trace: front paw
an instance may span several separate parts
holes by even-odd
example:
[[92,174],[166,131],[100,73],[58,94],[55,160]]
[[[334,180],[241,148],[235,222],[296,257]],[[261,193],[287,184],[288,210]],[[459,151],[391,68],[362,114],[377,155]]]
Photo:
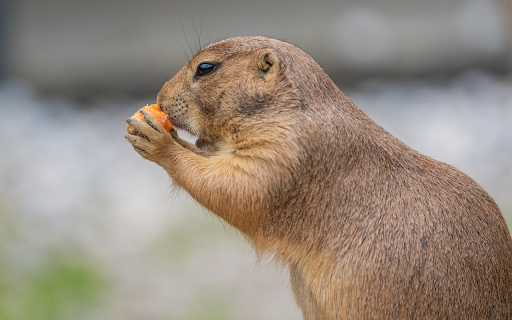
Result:
[[124,136],[132,145],[137,152],[144,158],[157,163],[158,164],[162,164],[167,157],[171,146],[175,144],[175,143],[169,132],[165,130],[163,126],[150,114],[144,111],[141,111],[144,116],[145,122],[135,118],[130,118],[125,121],[133,127],[133,134],[129,133]]

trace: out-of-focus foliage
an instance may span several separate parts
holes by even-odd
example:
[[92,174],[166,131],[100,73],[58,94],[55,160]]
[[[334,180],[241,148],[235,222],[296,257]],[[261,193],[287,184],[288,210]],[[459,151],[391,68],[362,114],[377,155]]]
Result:
[[[36,262],[32,265],[16,265],[16,259],[6,260],[7,255],[17,255],[12,246],[23,240],[23,235],[13,233],[10,223],[1,224],[0,252],[4,258],[0,260],[0,320],[70,320],[90,319],[93,314],[101,307],[107,285],[106,275],[101,271],[99,265],[85,253],[69,252],[61,252],[60,248],[55,248],[46,252],[38,252],[39,257],[34,257]],[[5,223],[8,217],[5,211],[0,208],[0,216]]]

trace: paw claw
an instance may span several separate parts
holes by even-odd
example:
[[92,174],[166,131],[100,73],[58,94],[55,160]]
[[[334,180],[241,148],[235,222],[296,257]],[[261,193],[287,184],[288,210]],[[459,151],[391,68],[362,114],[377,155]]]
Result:
[[170,132],[172,138],[175,139],[179,139],[179,136],[177,131],[173,128],[172,128]]
[[148,114],[144,114],[146,122],[139,119],[130,118],[126,120],[128,125],[133,126],[133,130],[128,130],[128,134],[125,134],[125,138],[133,147],[137,153],[146,159],[160,164],[166,157],[166,153],[169,146],[175,143],[171,136],[171,134],[160,125],[152,115]]
[[143,115],[146,123],[150,126],[155,130],[161,133],[167,132],[163,127],[161,123],[157,121],[153,115],[148,112],[147,112],[144,110],[140,110],[140,111]]

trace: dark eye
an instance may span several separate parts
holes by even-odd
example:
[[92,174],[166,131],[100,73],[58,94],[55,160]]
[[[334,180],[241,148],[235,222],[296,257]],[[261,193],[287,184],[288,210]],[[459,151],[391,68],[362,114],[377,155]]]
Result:
[[216,65],[215,65],[208,63],[203,63],[199,65],[199,66],[196,73],[196,77],[204,76],[205,75],[210,73],[216,69]]

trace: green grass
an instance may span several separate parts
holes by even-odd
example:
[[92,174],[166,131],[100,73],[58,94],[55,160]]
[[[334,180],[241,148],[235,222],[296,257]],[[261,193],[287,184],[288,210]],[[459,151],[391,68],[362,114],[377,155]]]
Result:
[[[17,274],[16,270],[7,270],[6,266],[0,266],[0,319],[5,320],[66,320],[71,319],[76,320],[89,318],[90,313],[101,305],[101,298],[104,291],[106,282],[104,277],[93,262],[85,256],[65,255],[50,255],[44,264],[28,275]],[[12,281],[8,276],[14,276],[18,281]]]
[[35,248],[30,249],[38,256],[24,263],[6,257],[13,257],[11,247],[24,242],[23,235],[15,224],[20,223],[16,218],[23,214],[3,205],[0,201],[0,320],[71,320],[90,319],[90,315],[100,308],[107,284],[106,277],[100,269],[98,263],[88,255],[79,253],[79,251],[57,251],[51,248],[41,248],[37,253]]

